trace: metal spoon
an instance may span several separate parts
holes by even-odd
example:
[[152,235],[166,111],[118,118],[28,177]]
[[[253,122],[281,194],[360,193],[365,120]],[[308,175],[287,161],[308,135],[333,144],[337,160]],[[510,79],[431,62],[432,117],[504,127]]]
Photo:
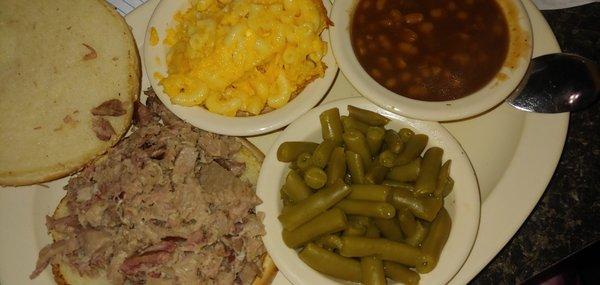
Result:
[[532,59],[528,72],[529,76],[520,83],[521,87],[517,89],[505,100],[511,105],[520,110],[531,112],[546,113],[557,113],[581,110],[593,104],[600,96],[600,70],[594,62],[578,55],[563,53],[545,55]]

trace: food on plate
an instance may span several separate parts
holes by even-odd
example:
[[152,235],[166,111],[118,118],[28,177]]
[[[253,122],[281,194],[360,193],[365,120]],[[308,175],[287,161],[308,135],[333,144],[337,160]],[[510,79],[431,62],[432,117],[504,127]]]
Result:
[[312,81],[324,75],[326,65],[321,61],[327,50],[327,45],[319,36],[328,25],[328,20],[325,8],[320,0],[297,0],[293,1],[275,0],[268,1],[256,0],[222,1],[196,0],[191,2],[191,7],[185,11],[179,12],[174,16],[175,26],[169,29],[163,41],[170,48],[167,56],[168,72],[160,81],[164,91],[170,98],[172,103],[185,106],[203,106],[211,112],[228,116],[241,116],[256,115],[282,107]]
[[495,0],[474,1],[470,0],[441,1],[431,0],[387,1],[373,0],[360,0],[356,7],[351,24],[351,36],[353,49],[358,60],[367,73],[377,82],[391,91],[409,98],[427,101],[442,101],[458,99],[473,93],[483,87],[498,74],[507,57],[509,46],[509,29],[503,10]]
[[62,177],[76,171],[118,142],[130,127],[134,102],[139,95],[140,71],[137,49],[129,27],[121,16],[105,0],[59,1],[27,0],[2,0],[0,4],[0,45],[0,121],[0,185],[24,185],[38,183]]
[[443,149],[434,146],[426,149],[429,137],[406,128],[397,131],[384,128],[391,120],[378,113],[348,105],[348,115],[340,117],[337,107],[321,112],[320,118],[323,141],[319,144],[312,142],[284,142],[279,146],[277,154],[278,160],[290,163],[290,169],[280,192],[283,207],[278,218],[283,228],[282,239],[288,247],[299,250],[299,258],[316,271],[341,279],[368,284],[385,284],[385,278],[409,284],[417,284],[420,279],[419,273],[428,273],[435,268],[451,229],[451,218],[443,205],[444,199],[452,190],[454,182],[450,176],[451,159],[443,163]]
[[151,90],[146,105],[137,104],[135,125],[131,134],[100,158],[71,179],[66,187],[67,193],[52,216],[47,217],[46,224],[54,242],[41,250],[32,278],[41,273],[50,263],[58,284],[76,284],[93,281],[108,283],[127,284],[269,284],[277,271],[267,254],[261,239],[265,233],[261,213],[256,213],[253,208],[262,201],[255,195],[255,185],[264,155],[246,140],[218,135],[197,129],[179,119],[162,105]]

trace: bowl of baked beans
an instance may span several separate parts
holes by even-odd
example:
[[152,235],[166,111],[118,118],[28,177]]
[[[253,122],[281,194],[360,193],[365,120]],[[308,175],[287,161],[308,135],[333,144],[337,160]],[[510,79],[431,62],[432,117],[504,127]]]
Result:
[[348,0],[335,2],[330,16],[335,25],[329,29],[333,53],[341,70],[356,89],[364,96],[381,107],[395,113],[417,119],[435,121],[452,121],[475,116],[495,107],[518,88],[519,84],[526,75],[532,53],[532,30],[526,10],[519,0]]

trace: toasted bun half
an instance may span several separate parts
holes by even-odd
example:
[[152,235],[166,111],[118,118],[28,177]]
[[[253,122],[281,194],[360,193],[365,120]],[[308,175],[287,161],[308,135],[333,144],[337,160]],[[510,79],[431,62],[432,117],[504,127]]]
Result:
[[[246,166],[245,171],[240,178],[249,181],[252,185],[256,185],[260,168],[265,155],[259,149],[246,139],[238,138],[239,141],[243,146],[234,159],[245,162]],[[59,285],[76,285],[80,284],[93,285],[107,285],[112,283],[102,273],[99,277],[93,278],[82,276],[73,268],[63,263],[55,263],[51,265],[55,281]],[[278,270],[274,263],[268,254],[263,257],[262,274],[253,281],[252,285],[266,285],[271,284]],[[61,218],[69,215],[69,210],[66,204],[66,199],[63,198],[53,214],[53,218]],[[53,231],[50,234],[54,240],[61,239],[65,238]]]
[[[115,144],[129,129],[133,111],[133,103],[140,94],[140,68],[137,48],[129,28],[122,17],[103,0],[26,0],[1,0],[0,5],[0,106],[0,185],[24,185],[42,182],[62,177],[74,172]],[[119,115],[93,115],[90,110],[111,99],[118,99],[126,113]],[[107,120],[114,130],[113,134],[101,141],[92,129],[93,119]]]

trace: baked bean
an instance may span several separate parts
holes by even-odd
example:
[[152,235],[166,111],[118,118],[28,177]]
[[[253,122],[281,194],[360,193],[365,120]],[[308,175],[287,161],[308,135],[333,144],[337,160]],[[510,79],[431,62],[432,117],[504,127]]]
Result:
[[435,18],[438,18],[442,16],[443,12],[443,10],[439,8],[435,8],[430,11],[430,15]]
[[392,48],[392,44],[388,37],[384,35],[379,35],[378,38],[378,40],[380,44],[384,49],[389,50]]
[[419,31],[423,33],[428,34],[432,31],[434,27],[432,23],[430,22],[424,22],[419,25]]
[[393,68],[392,65],[388,59],[384,57],[379,57],[377,61],[378,61],[379,66],[383,69],[387,70],[391,70]]
[[448,10],[452,11],[456,10],[457,6],[455,5],[457,4],[452,1],[448,3],[447,6]]
[[402,39],[403,40],[408,42],[412,42],[411,43],[416,41],[418,37],[417,33],[410,29],[406,28],[404,30],[403,28]]
[[397,80],[394,78],[390,78],[386,80],[385,85],[386,87],[390,88],[394,88],[397,84]]
[[410,86],[408,89],[408,93],[413,96],[420,97],[421,97],[427,94],[427,90],[424,86],[418,85],[413,85],[415,86]]
[[467,13],[463,11],[459,11],[456,15],[457,18],[461,20],[466,20],[468,18],[468,14]]
[[384,18],[386,19],[383,19],[379,22],[383,25],[381,26],[390,27],[394,25],[394,21],[393,20],[389,18]]
[[418,49],[413,45],[409,43],[401,42],[398,47],[400,50],[402,52],[408,55],[414,55],[418,53]]
[[370,73],[371,76],[377,79],[381,78],[382,76],[382,74],[380,70],[378,69],[372,69]]
[[386,0],[377,0],[376,5],[376,9],[380,11],[384,9],[385,8]]
[[412,76],[409,72],[402,72],[400,75],[400,80],[403,82],[407,82],[411,80]]
[[405,15],[405,22],[408,24],[417,24],[423,21],[424,17],[422,13],[412,13]]
[[407,66],[407,64],[405,60],[399,57],[397,57],[396,60],[396,67],[399,69],[405,69]]
[[390,12],[390,17],[397,23],[401,22],[402,20],[402,13],[397,9],[392,9]]

